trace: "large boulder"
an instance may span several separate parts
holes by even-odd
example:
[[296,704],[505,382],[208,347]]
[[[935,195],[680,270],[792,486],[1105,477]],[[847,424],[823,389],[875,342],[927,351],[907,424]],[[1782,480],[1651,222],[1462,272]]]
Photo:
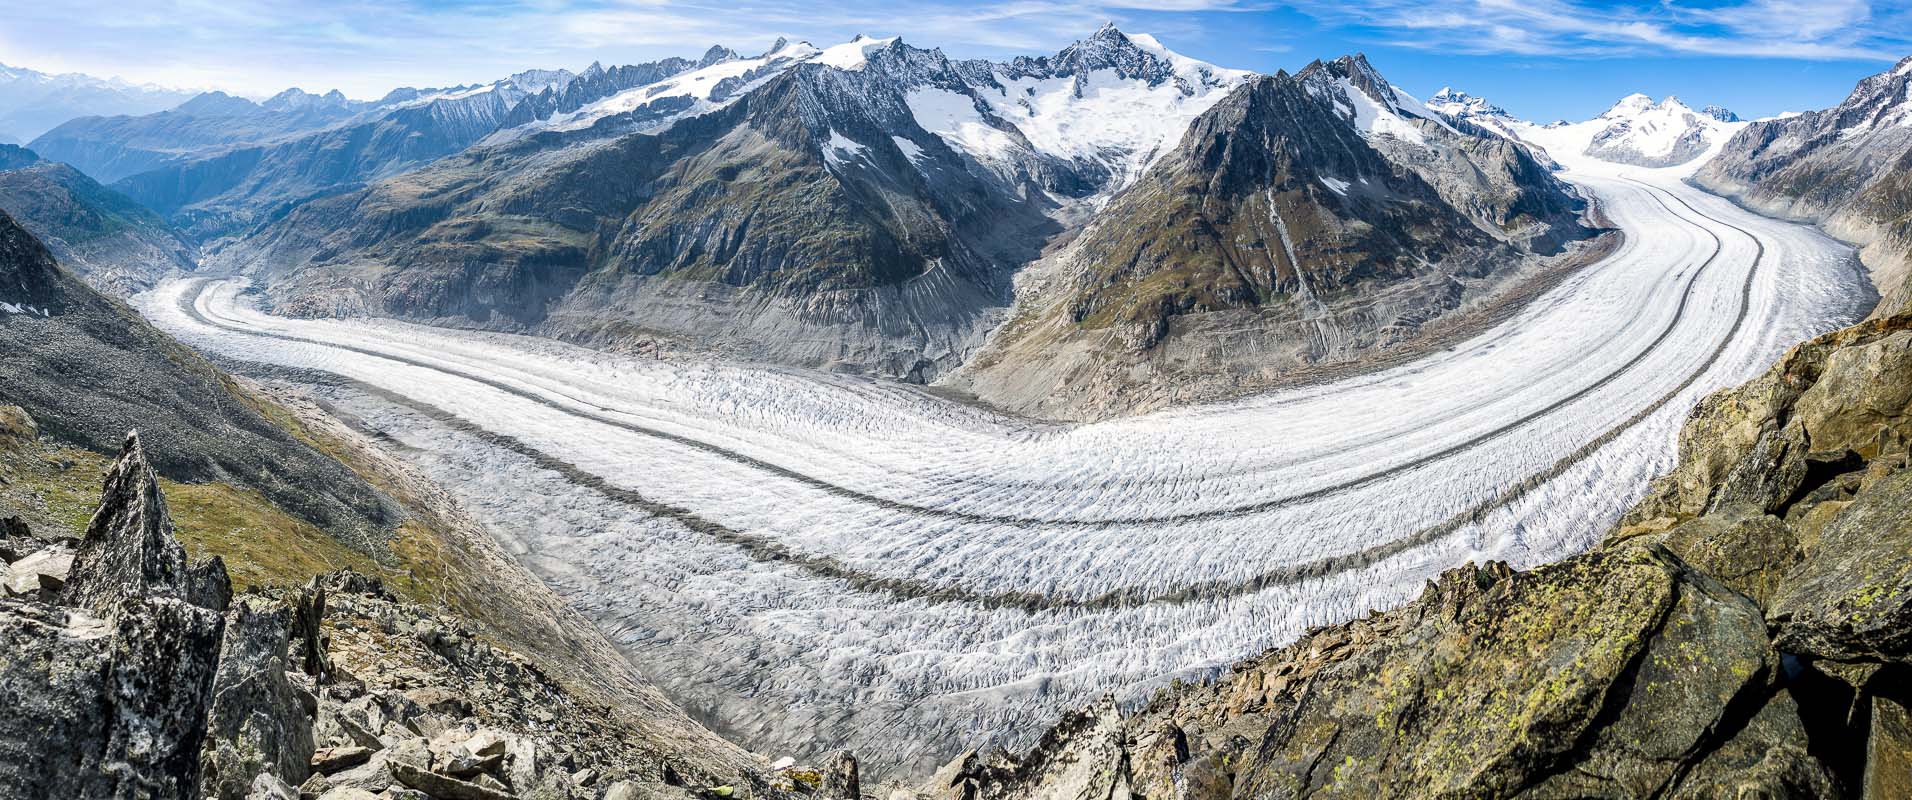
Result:
[[288,680],[288,644],[293,615],[288,605],[250,594],[238,600],[230,613],[215,680],[215,697],[207,719],[208,738],[200,762],[201,778],[206,795],[224,800],[240,800],[248,795],[259,775],[268,775],[294,787],[303,782],[309,774],[315,750],[311,723],[299,695]]
[[1912,663],[1912,471],[1902,470],[1859,492],[1822,531],[1811,555],[1785,576],[1784,585],[1773,602],[1772,617],[1778,629],[1777,642],[1782,650],[1842,661],[1876,661]]
[[1743,385],[1707,396],[1691,413],[1679,437],[1680,461],[1671,473],[1654,481],[1648,496],[1624,517],[1625,525],[1645,525],[1658,519],[1683,520],[1735,505],[1753,507],[1764,513],[1781,513],[1828,476],[1860,467],[1874,458],[1904,453],[1912,431],[1912,314],[1904,314],[1839,330],[1794,347],[1765,373]]

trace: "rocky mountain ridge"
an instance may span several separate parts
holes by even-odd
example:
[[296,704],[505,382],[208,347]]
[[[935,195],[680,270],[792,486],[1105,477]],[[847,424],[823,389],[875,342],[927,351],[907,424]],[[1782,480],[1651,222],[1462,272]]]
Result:
[[302,588],[234,596],[220,558],[192,562],[175,537],[166,503],[137,434],[132,434],[113,465],[91,525],[64,564],[50,566],[31,531],[10,525],[3,554],[11,577],[0,603],[0,689],[16,702],[0,720],[0,797],[301,798],[592,798],[858,797],[856,763],[842,755],[826,770],[784,764],[775,769],[708,744],[648,729],[628,712],[554,679],[537,662],[488,642],[466,623],[399,600],[372,579],[349,571],[316,578]]
[[[1249,75],[1181,57],[1149,37],[1106,28],[1054,55],[1003,62],[960,61],[892,39],[860,39],[826,49],[785,41],[753,59],[720,50],[680,75],[583,104],[547,98],[548,119],[494,134],[463,153],[349,194],[307,202],[212,258],[216,266],[256,275],[280,313],[323,315],[367,313],[538,333],[599,346],[701,352],[935,383],[972,360],[1015,303],[1072,308],[1058,336],[1103,339],[1104,305],[1148,306],[1158,295],[1110,299],[1130,283],[1098,277],[1074,284],[1081,301],[1017,296],[1012,277],[1079,230],[1085,239],[1141,225],[1169,176],[1146,172],[1188,145],[1189,126],[1229,102],[1250,102]],[[1310,184],[1308,205],[1333,223],[1296,229],[1296,252],[1353,262],[1456,257],[1435,270],[1473,274],[1486,261],[1552,253],[1586,235],[1570,192],[1526,149],[1476,128],[1459,129],[1382,80],[1363,59],[1349,58],[1279,80],[1311,82],[1305,102],[1331,112],[1293,115],[1293,120],[1336,129],[1309,135],[1372,155],[1363,168]],[[1424,321],[1479,291],[1447,291],[1429,310],[1409,288],[1388,308],[1422,307],[1409,321],[1383,311],[1347,324],[1361,330],[1301,349],[1282,369],[1408,337]],[[1210,249],[1191,256],[1209,262],[1183,293],[1235,298],[1224,303],[1166,307],[1148,326],[1185,312],[1240,308],[1245,295]],[[1344,252],[1314,231],[1424,215],[1422,202],[1439,206],[1443,221],[1400,237],[1370,232]],[[1112,407],[1046,408],[987,391],[990,380],[951,379],[956,386],[1023,413],[1108,414]],[[1340,292],[1379,290],[1400,273],[1369,265]],[[1308,314],[1271,286],[1252,300],[1287,317]],[[1134,356],[1093,352],[1091,369],[1122,371]],[[627,175],[628,190],[585,186],[583,176]],[[1178,155],[1189,181],[1218,166]],[[1105,244],[1077,246],[1090,260],[1119,257]],[[1136,333],[1124,338],[1146,352],[1155,339]],[[1111,260],[1082,274],[1130,269]]]
[[11,145],[0,145],[0,209],[11,215],[51,250],[56,258],[97,287],[113,295],[125,296],[150,287],[159,279],[197,268],[197,249],[180,239],[160,217],[123,195],[106,188],[68,165],[44,160],[30,150]]
[[1252,80],[1194,120],[1176,148],[1161,156],[1139,181],[1115,195],[1066,248],[1053,256],[1052,278],[1018,297],[1018,314],[949,383],[989,403],[1034,415],[1094,418],[1266,387],[1290,375],[1413,338],[1422,327],[1462,304],[1487,302],[1537,262],[1590,234],[1577,217],[1581,204],[1524,145],[1471,126],[1464,131],[1388,83],[1363,57],[1353,56]]
[[1912,93],[1912,56],[1891,69],[1860,81],[1842,103],[1830,109],[1750,123],[1727,143],[1719,156],[1706,164],[1694,178],[1698,184],[1770,214],[1812,221],[1835,235],[1864,246],[1860,254],[1883,298],[1875,314],[1888,315],[1912,302]]
[[597,72],[582,81],[566,70],[529,70],[488,84],[437,89],[397,89],[376,101],[351,101],[335,90],[319,96],[292,88],[258,104],[214,93],[200,96],[167,112],[137,117],[81,118],[67,123],[34,140],[46,157],[69,162],[155,210],[197,241],[216,239],[267,220],[300,201],[353,188],[454,153],[520,116],[542,114],[534,100],[561,91],[576,99],[614,91],[633,81],[655,80],[690,67],[682,58]]

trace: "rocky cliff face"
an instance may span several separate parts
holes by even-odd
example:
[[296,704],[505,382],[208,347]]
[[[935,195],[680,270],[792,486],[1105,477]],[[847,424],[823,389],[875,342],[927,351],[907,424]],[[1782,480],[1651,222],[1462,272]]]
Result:
[[304,588],[233,597],[221,561],[188,562],[137,434],[129,437],[106,479],[104,497],[68,568],[47,570],[27,549],[44,543],[15,524],[4,531],[9,575],[35,570],[36,586],[0,596],[0,689],[10,702],[0,721],[0,796],[116,798],[441,798],[448,800],[557,799],[858,797],[855,761],[842,756],[825,769],[756,763],[693,736],[666,736],[644,726],[651,715],[613,705],[554,680],[538,662],[489,643],[465,623],[398,600],[375,581],[350,572],[315,579]]
[[50,248],[55,257],[100,290],[120,297],[148,288],[163,276],[196,269],[196,249],[180,239],[160,217],[128,198],[102,186],[69,165],[42,160],[32,150],[0,144],[0,207]]
[[1898,797],[1909,791],[1907,713],[1912,696],[1912,498],[1912,315],[1874,320],[1800,345],[1760,378],[1702,402],[1681,434],[1681,461],[1593,552],[1523,573],[1495,564],[1447,572],[1410,606],[1312,632],[1290,646],[1244,662],[1213,684],[1171,689],[1130,714],[1106,705],[1070,714],[1028,754],[972,753],[951,764],[922,789],[932,797],[1726,797]]
[[1888,71],[1862,80],[1839,107],[1750,124],[1728,142],[1722,152],[1697,173],[1694,180],[1706,188],[1735,198],[1767,213],[1809,220],[1823,225],[1835,235],[1864,245],[1861,255],[1883,297],[1874,316],[1889,316],[1912,302],[1912,57]]

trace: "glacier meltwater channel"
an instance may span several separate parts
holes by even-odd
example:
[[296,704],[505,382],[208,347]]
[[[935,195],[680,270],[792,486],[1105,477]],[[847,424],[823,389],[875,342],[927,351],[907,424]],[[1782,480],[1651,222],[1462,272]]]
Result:
[[382,320],[295,320],[264,315],[247,303],[244,280],[198,278],[172,282],[135,299],[145,314],[186,342],[236,361],[294,369],[334,406],[393,436],[424,471],[450,488],[513,551],[699,719],[762,752],[802,754],[849,746],[882,772],[918,775],[975,741],[1025,745],[1064,709],[1109,693],[1137,699],[1171,677],[1199,677],[1322,625],[1409,600],[1436,573],[1471,560],[1533,565],[1586,549],[1673,459],[1679,421],[1704,393],[1750,378],[1792,343],[1857,319],[1870,292],[1846,248],[1812,229],[1759,217],[1680,182],[1687,169],[1652,170],[1580,160],[1566,173],[1626,235],[1623,245],[1492,329],[1416,362],[1342,381],[1091,425],[1055,426],[1008,418],[898,385],[801,371],[618,356],[528,337],[447,330]]

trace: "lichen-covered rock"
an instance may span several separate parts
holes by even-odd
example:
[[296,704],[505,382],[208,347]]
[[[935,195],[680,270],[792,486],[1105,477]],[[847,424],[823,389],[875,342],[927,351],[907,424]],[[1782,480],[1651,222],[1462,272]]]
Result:
[[1641,525],[1657,518],[1687,519],[1732,505],[1750,505],[1775,514],[1796,500],[1811,476],[1828,474],[1827,465],[1844,463],[1848,450],[1861,451],[1864,459],[1904,452],[1906,440],[1912,439],[1912,418],[1905,410],[1912,383],[1904,367],[1912,341],[1912,313],[1865,322],[1795,346],[1764,374],[1743,385],[1707,396],[1694,408],[1681,432],[1679,463],[1671,473],[1654,481],[1650,493],[1623,518],[1623,525]]
[[1860,492],[1823,530],[1811,555],[1785,576],[1784,585],[1773,602],[1772,619],[1778,629],[1777,644],[1782,650],[1836,660],[1912,663],[1912,471],[1901,471]]
[[307,718],[301,700],[288,680],[288,636],[293,612],[284,604],[251,594],[235,603],[228,621],[214,685],[215,697],[207,719],[208,737],[200,763],[203,790],[208,797],[233,800],[247,796],[254,788],[257,776],[268,775],[287,785],[297,786],[308,777],[314,750],[311,720]]
[[1763,608],[1767,607],[1786,574],[1803,556],[1797,536],[1785,521],[1747,505],[1736,505],[1676,525],[1662,532],[1610,537],[1610,544],[1657,544],[1665,547],[1693,567],[1752,599]]
[[1877,696],[1872,699],[1870,729],[1863,790],[1865,798],[1912,797],[1912,713],[1900,699]]
[[0,796],[115,798],[148,797],[196,797],[197,763],[223,620],[214,612],[173,599],[130,597],[119,600],[99,617],[86,610],[0,601],[0,706],[8,710],[0,715]]
[[1673,798],[1761,798],[1811,800],[1840,796],[1839,785],[1829,769],[1807,750],[1807,737],[1796,702],[1784,692],[1773,695],[1723,744],[1698,759],[1666,796]]
[[1836,455],[1852,452],[1869,461],[1882,455],[1905,453],[1912,438],[1912,330],[1900,330],[1867,343],[1838,349],[1828,354],[1818,380],[1799,397],[1793,411],[1814,451]]
[[[1071,716],[1026,757],[971,757],[925,791],[940,797],[1364,797],[1647,796],[1677,783],[1697,758],[1718,748],[1737,726],[1736,708],[1757,709],[1771,694],[1780,659],[1768,642],[1759,610],[1750,600],[1657,547],[1632,547],[1594,553],[1521,574],[1499,565],[1448,572],[1412,605],[1378,617],[1314,632],[1294,645],[1242,666],[1221,683],[1168,693],[1135,716],[1089,713]],[[1786,737],[1795,731],[1777,726],[1741,735]],[[1786,746],[1784,739],[1758,740],[1769,748]]]
[[859,763],[853,754],[847,751],[837,751],[828,758],[821,773],[822,780],[817,792],[821,797],[833,800],[858,800],[861,796],[861,780]]

